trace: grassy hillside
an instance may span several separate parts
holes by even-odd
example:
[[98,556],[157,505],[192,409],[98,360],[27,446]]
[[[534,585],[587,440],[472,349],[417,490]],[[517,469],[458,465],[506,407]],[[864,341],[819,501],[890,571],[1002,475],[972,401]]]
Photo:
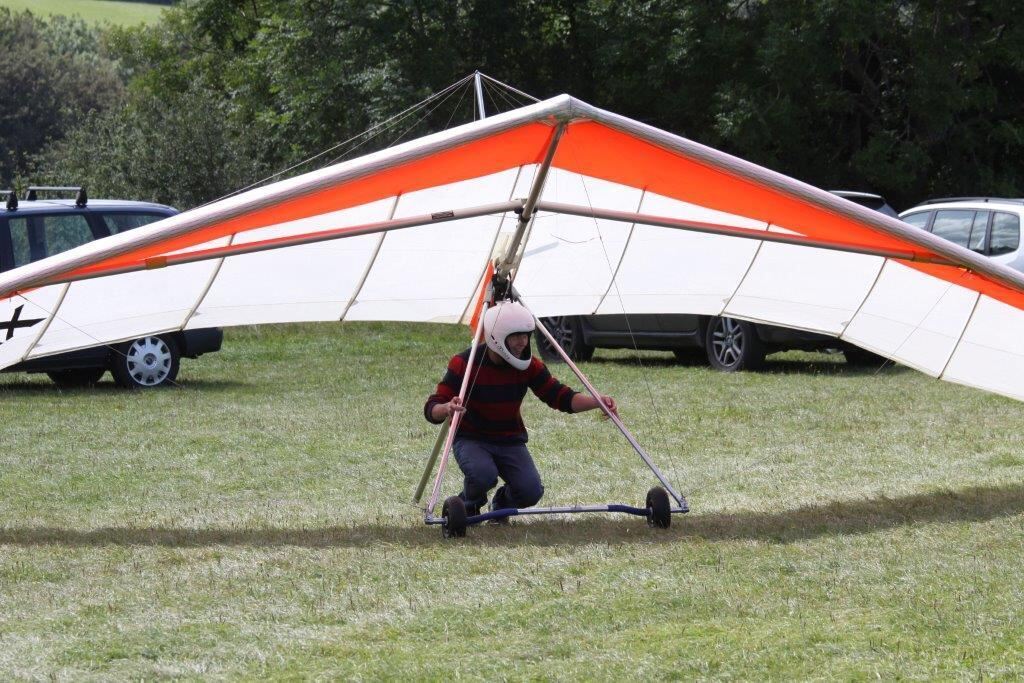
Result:
[[79,16],[89,23],[108,23],[118,25],[133,25],[143,23],[156,23],[165,7],[146,3],[124,2],[113,0],[0,0],[0,6],[5,6],[17,11],[29,10],[38,15],[44,16],[57,14],[72,16]]
[[[59,392],[44,378],[0,374],[0,634],[0,679],[43,678],[618,679],[1018,679],[1023,676],[1024,466],[1021,404],[896,368],[878,373],[849,368],[829,355],[785,354],[760,373],[728,375],[674,363],[668,354],[644,354],[642,368],[630,352],[600,352],[584,368],[596,385],[617,398],[623,418],[686,495],[693,511],[666,531],[649,529],[640,518],[602,515],[517,519],[508,527],[472,527],[466,539],[443,541],[408,501],[436,432],[420,412],[449,355],[465,346],[466,330],[453,327],[350,324],[228,330],[223,352],[183,363],[179,388],[148,393],[118,392],[108,380],[93,390]],[[654,479],[611,426],[595,416],[555,413],[528,396],[524,412],[550,505],[605,501],[639,504]],[[444,494],[457,493],[459,480],[451,473]]]

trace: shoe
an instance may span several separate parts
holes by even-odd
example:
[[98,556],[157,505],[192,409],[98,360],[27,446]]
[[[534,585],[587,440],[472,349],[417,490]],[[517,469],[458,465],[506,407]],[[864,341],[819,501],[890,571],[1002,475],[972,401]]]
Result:
[[471,516],[480,515],[483,505],[486,504],[486,498],[483,503],[478,504],[467,501],[463,498],[466,508],[466,513],[467,517]]
[[[510,525],[510,519],[508,515],[504,517],[488,519],[488,523],[492,525],[497,525],[506,526]],[[488,510],[492,512],[499,509],[504,509],[496,507],[493,499],[488,506]]]

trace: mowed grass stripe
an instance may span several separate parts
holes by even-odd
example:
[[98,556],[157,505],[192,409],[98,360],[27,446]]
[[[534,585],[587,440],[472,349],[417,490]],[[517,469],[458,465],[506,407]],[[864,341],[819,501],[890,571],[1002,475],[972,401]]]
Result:
[[[1024,496],[1019,404],[900,369],[857,371],[831,356],[793,353],[774,357],[764,373],[728,375],[675,364],[667,354],[645,353],[642,369],[631,352],[601,352],[583,367],[596,385],[619,400],[624,421],[689,498],[693,512],[660,533],[636,517],[595,516],[517,519],[510,528],[474,527],[465,540],[445,543],[408,502],[436,433],[420,411],[450,355],[466,346],[466,329],[431,325],[347,324],[229,329],[223,352],[183,363],[179,390],[121,393],[108,380],[94,390],[60,392],[39,376],[0,375],[2,438],[0,524],[0,677],[126,677],[563,678],[1014,678],[1023,674],[1020,535]],[[612,426],[591,414],[567,417],[528,397],[525,413],[550,504],[611,501],[639,504],[654,479]],[[458,492],[458,476],[450,475],[444,493]],[[574,385],[564,366],[554,372]]]
[[27,10],[38,16],[62,15],[81,18],[88,23],[104,23],[127,26],[139,24],[156,24],[167,6],[148,3],[111,0],[0,0],[0,6],[7,7],[16,12]]

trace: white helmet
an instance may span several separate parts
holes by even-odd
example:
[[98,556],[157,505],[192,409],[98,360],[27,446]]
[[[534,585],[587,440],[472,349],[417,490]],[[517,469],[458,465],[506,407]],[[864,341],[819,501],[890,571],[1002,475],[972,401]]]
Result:
[[533,315],[523,306],[516,302],[506,301],[489,308],[484,315],[484,334],[486,345],[513,367],[519,370],[524,370],[530,365],[530,358],[524,359],[515,356],[507,347],[506,340],[509,335],[520,333],[532,333],[536,327]]

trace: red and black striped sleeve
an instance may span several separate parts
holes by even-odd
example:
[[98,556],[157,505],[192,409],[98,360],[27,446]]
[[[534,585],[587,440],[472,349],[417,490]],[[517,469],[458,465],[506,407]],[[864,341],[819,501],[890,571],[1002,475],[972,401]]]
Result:
[[551,407],[564,412],[572,413],[572,399],[578,393],[562,383],[552,376],[543,362],[534,357],[527,371],[529,376],[529,387],[537,397]]
[[463,377],[468,363],[468,350],[451,358],[441,382],[437,386],[435,392],[428,397],[424,407],[424,416],[430,423],[439,424],[444,420],[433,420],[431,412],[434,405],[446,403],[459,394]]

